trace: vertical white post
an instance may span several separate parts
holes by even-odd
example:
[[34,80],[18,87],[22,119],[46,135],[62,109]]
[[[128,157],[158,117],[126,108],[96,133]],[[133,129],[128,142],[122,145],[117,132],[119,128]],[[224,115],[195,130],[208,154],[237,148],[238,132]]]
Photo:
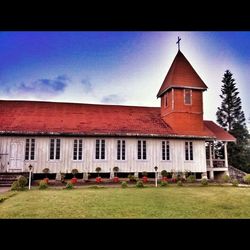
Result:
[[214,171],[212,171],[214,170],[210,171],[210,179],[213,180],[214,178]]
[[228,168],[228,160],[227,147],[227,142],[224,143],[224,148],[225,162],[225,167]]
[[215,151],[214,142],[212,143],[213,149],[213,159],[215,159]]
[[157,171],[155,171],[155,187],[157,187]]
[[213,162],[212,149],[212,144],[213,143],[209,142],[209,154],[210,164],[210,168],[214,167],[213,166]]
[[30,168],[29,175],[29,191],[31,188],[31,170]]

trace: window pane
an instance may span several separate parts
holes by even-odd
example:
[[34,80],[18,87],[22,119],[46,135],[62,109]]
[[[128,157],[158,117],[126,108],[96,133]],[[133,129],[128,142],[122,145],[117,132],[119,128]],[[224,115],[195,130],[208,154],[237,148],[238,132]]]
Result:
[[34,160],[35,154],[35,139],[31,139],[31,151],[30,160]]
[[29,160],[29,144],[30,140],[28,139],[26,139],[25,153],[25,160]]
[[193,145],[191,141],[190,144],[190,160],[193,160]]
[[166,145],[166,159],[169,160],[170,160],[170,148],[168,140],[166,143],[167,147]]
[[79,143],[79,149],[78,156],[78,160],[82,160],[82,141],[80,138]]
[[122,143],[122,160],[125,160],[125,140],[123,140]]
[[118,140],[117,143],[117,160],[120,160],[121,149],[120,146],[120,140]]
[[162,160],[165,160],[165,141],[162,141]]
[[73,153],[73,160],[77,160],[77,140],[74,140]]
[[165,96],[165,107],[169,106],[168,105],[168,93],[166,93]]
[[188,147],[188,142],[185,142],[185,160],[189,160]]
[[99,159],[99,155],[100,151],[99,152],[100,146],[100,140],[96,140],[96,159]]
[[54,139],[51,139],[50,144],[50,159],[53,160],[54,158]]
[[184,90],[185,94],[185,104],[191,104],[191,90],[187,89]]
[[141,159],[141,141],[138,141],[138,159]]
[[60,139],[57,139],[56,142],[56,159],[60,159]]
[[105,159],[105,140],[102,140],[101,143],[101,159]]
[[143,141],[143,159],[146,160],[146,141]]

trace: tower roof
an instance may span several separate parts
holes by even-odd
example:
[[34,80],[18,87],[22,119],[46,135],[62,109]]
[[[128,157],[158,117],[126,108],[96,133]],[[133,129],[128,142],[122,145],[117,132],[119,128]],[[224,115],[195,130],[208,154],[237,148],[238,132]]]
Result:
[[207,88],[206,84],[202,80],[189,62],[180,50],[179,50],[167,74],[157,95],[157,98],[162,96],[168,89],[173,88],[190,88],[195,89],[206,90]]

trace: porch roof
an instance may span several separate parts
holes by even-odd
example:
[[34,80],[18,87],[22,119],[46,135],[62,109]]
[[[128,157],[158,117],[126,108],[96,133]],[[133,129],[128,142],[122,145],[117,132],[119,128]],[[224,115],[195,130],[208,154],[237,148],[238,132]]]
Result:
[[204,121],[205,126],[211,131],[212,131],[214,135],[215,135],[217,140],[224,141],[228,141],[235,142],[236,140],[236,138],[230,134],[230,133],[226,131],[221,127],[216,124],[212,121]]

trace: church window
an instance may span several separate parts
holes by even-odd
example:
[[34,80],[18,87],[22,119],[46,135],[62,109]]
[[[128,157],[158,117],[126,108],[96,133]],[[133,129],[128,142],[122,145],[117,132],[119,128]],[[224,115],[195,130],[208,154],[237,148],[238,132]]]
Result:
[[103,140],[97,139],[96,142],[96,154],[95,159],[96,159],[100,160],[98,159],[104,160],[105,158],[105,140],[101,139]]
[[125,160],[125,140],[117,140],[117,160]]
[[190,142],[185,142],[185,160],[193,160],[193,143],[189,141]]
[[146,142],[145,140],[141,141],[143,140],[138,140],[138,152],[137,156],[138,155],[137,159],[140,160],[146,160],[147,158],[146,146]]
[[59,160],[60,158],[60,139],[51,139],[50,142],[50,160]]
[[166,93],[165,96],[165,107],[169,106],[168,105],[168,93]]
[[26,139],[25,152],[25,160],[34,160],[35,158],[35,139]]
[[170,148],[169,141],[162,141],[162,160],[170,160]]
[[82,139],[76,139],[74,140],[73,153],[73,160],[82,160]]
[[192,103],[192,90],[188,89],[185,89],[184,92],[184,103],[187,105],[191,105]]

